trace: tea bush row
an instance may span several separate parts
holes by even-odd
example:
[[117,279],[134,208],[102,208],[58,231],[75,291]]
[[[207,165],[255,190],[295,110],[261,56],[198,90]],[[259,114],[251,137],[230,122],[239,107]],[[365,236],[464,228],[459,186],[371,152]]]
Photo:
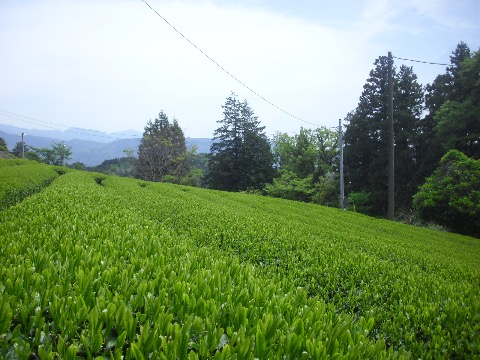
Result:
[[[0,357],[26,359],[124,358],[131,359],[225,359],[284,358],[288,359],[365,358],[377,359],[407,357],[405,353],[388,350],[382,337],[375,339],[369,335],[375,324],[373,311],[365,311],[358,318],[346,313],[336,313],[332,307],[316,297],[308,296],[307,290],[299,287],[281,274],[277,276],[266,272],[223,249],[202,245],[188,233],[173,228],[173,220],[162,222],[152,215],[157,212],[184,211],[181,221],[190,208],[175,209],[166,201],[161,204],[163,190],[141,193],[137,182],[121,183],[121,179],[106,179],[99,183],[96,175],[73,171],[57,179],[43,191],[24,199],[22,203],[0,212]],[[150,195],[160,199],[157,208],[148,208]],[[192,218],[192,224],[199,224],[203,220]]]
[[59,175],[55,168],[44,164],[29,160],[18,159],[12,160],[0,159],[0,170],[1,174],[0,189],[0,211],[8,207],[13,205],[22,200],[26,197],[41,190],[48,185]]
[[295,286],[304,287],[309,296],[318,298],[333,306],[334,311],[361,317],[373,310],[375,317],[374,328],[370,334],[372,340],[385,338],[387,347],[397,350],[407,350],[415,357],[474,357],[480,355],[480,291],[477,283],[480,278],[480,244],[476,239],[374,219],[361,215],[317,206],[242,194],[234,194],[163,184],[142,184],[111,177],[104,182],[105,188],[120,194],[126,206],[142,211],[145,217],[182,236],[186,236],[198,246],[222,251],[227,256],[235,256],[245,263],[252,264],[269,276],[279,276]]

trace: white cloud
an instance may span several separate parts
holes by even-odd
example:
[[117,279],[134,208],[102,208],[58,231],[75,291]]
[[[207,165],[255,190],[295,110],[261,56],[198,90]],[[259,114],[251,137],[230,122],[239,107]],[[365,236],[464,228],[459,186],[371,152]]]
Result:
[[[10,0],[0,6],[0,38],[2,50],[9,55],[0,57],[1,105],[5,110],[60,124],[114,131],[132,128],[139,130],[162,109],[171,117],[177,117],[187,136],[211,136],[222,114],[221,106],[232,89],[243,99],[247,99],[269,134],[278,131],[296,132],[302,126],[311,127],[284,114],[254,95],[227,75],[171,28],[142,2],[129,0],[69,1],[52,0],[24,3]],[[354,108],[375,58],[390,50],[408,52],[398,46],[400,36],[408,36],[410,29],[402,29],[402,16],[415,8],[409,3],[399,5],[387,0],[366,1],[362,12],[352,13],[345,7],[345,16],[334,23],[299,16],[308,6],[300,2],[294,16],[288,10],[277,11],[273,5],[267,6],[261,1],[240,5],[236,3],[216,3],[209,1],[169,1],[149,0],[150,4],[189,39],[227,70],[254,90],[285,110],[307,121],[321,125],[336,126],[339,119]]]
[[441,25],[451,28],[456,28],[475,29],[479,30],[478,21],[478,16],[480,13],[480,3],[476,0],[411,0],[412,4],[420,14],[436,22]]

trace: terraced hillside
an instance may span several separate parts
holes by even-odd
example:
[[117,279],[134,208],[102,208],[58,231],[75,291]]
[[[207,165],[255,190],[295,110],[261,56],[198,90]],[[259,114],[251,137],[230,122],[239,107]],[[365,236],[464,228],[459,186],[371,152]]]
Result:
[[[307,204],[243,194],[221,192],[73,171],[64,174],[57,168],[47,167],[52,178],[38,171],[38,186],[21,201],[9,202],[11,191],[0,192],[0,202],[6,204],[0,215],[0,358],[73,359],[77,358],[186,359],[234,359],[411,358],[473,358],[480,357],[480,242],[476,239],[379,220],[353,213]],[[3,160],[0,164],[0,181],[21,192],[28,186],[23,177],[41,164]]]

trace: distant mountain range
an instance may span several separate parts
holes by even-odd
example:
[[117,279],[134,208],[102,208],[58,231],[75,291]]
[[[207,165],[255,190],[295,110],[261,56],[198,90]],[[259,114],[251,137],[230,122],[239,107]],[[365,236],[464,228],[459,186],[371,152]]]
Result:
[[[133,130],[128,130],[112,134],[96,131],[83,129],[71,128],[64,131],[29,129],[0,124],[0,137],[6,141],[8,149],[12,150],[17,142],[21,142],[21,133],[25,133],[24,140],[26,145],[37,147],[50,147],[52,142],[64,141],[72,150],[72,158],[69,163],[81,162],[88,166],[95,166],[100,164],[105,160],[123,157],[127,155],[122,151],[129,148],[137,150],[143,133]],[[207,138],[186,138],[187,148],[197,146],[197,153],[209,153],[212,140]]]

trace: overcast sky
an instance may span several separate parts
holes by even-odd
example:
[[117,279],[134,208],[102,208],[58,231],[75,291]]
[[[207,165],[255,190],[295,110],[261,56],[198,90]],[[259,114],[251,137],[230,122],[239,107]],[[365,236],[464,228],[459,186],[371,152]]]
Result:
[[[247,100],[269,135],[278,132],[298,133],[300,127],[337,126],[339,119],[355,108],[375,59],[391,51],[394,56],[448,64],[452,52],[460,41],[465,41],[473,52],[480,48],[480,0],[334,0],[250,0],[244,1],[222,0],[145,0],[160,14],[210,57],[249,87],[282,109],[306,122],[290,117],[252,93],[220,69],[176,32],[141,0],[0,0],[0,123],[28,128],[57,129],[76,127],[116,133],[130,128],[141,132],[149,119],[154,119],[162,108],[170,118],[177,118],[187,137],[212,137],[222,115],[222,105],[233,90],[241,100]],[[445,72],[445,67],[395,60],[395,65],[412,65],[422,84],[431,83],[438,74]]]

